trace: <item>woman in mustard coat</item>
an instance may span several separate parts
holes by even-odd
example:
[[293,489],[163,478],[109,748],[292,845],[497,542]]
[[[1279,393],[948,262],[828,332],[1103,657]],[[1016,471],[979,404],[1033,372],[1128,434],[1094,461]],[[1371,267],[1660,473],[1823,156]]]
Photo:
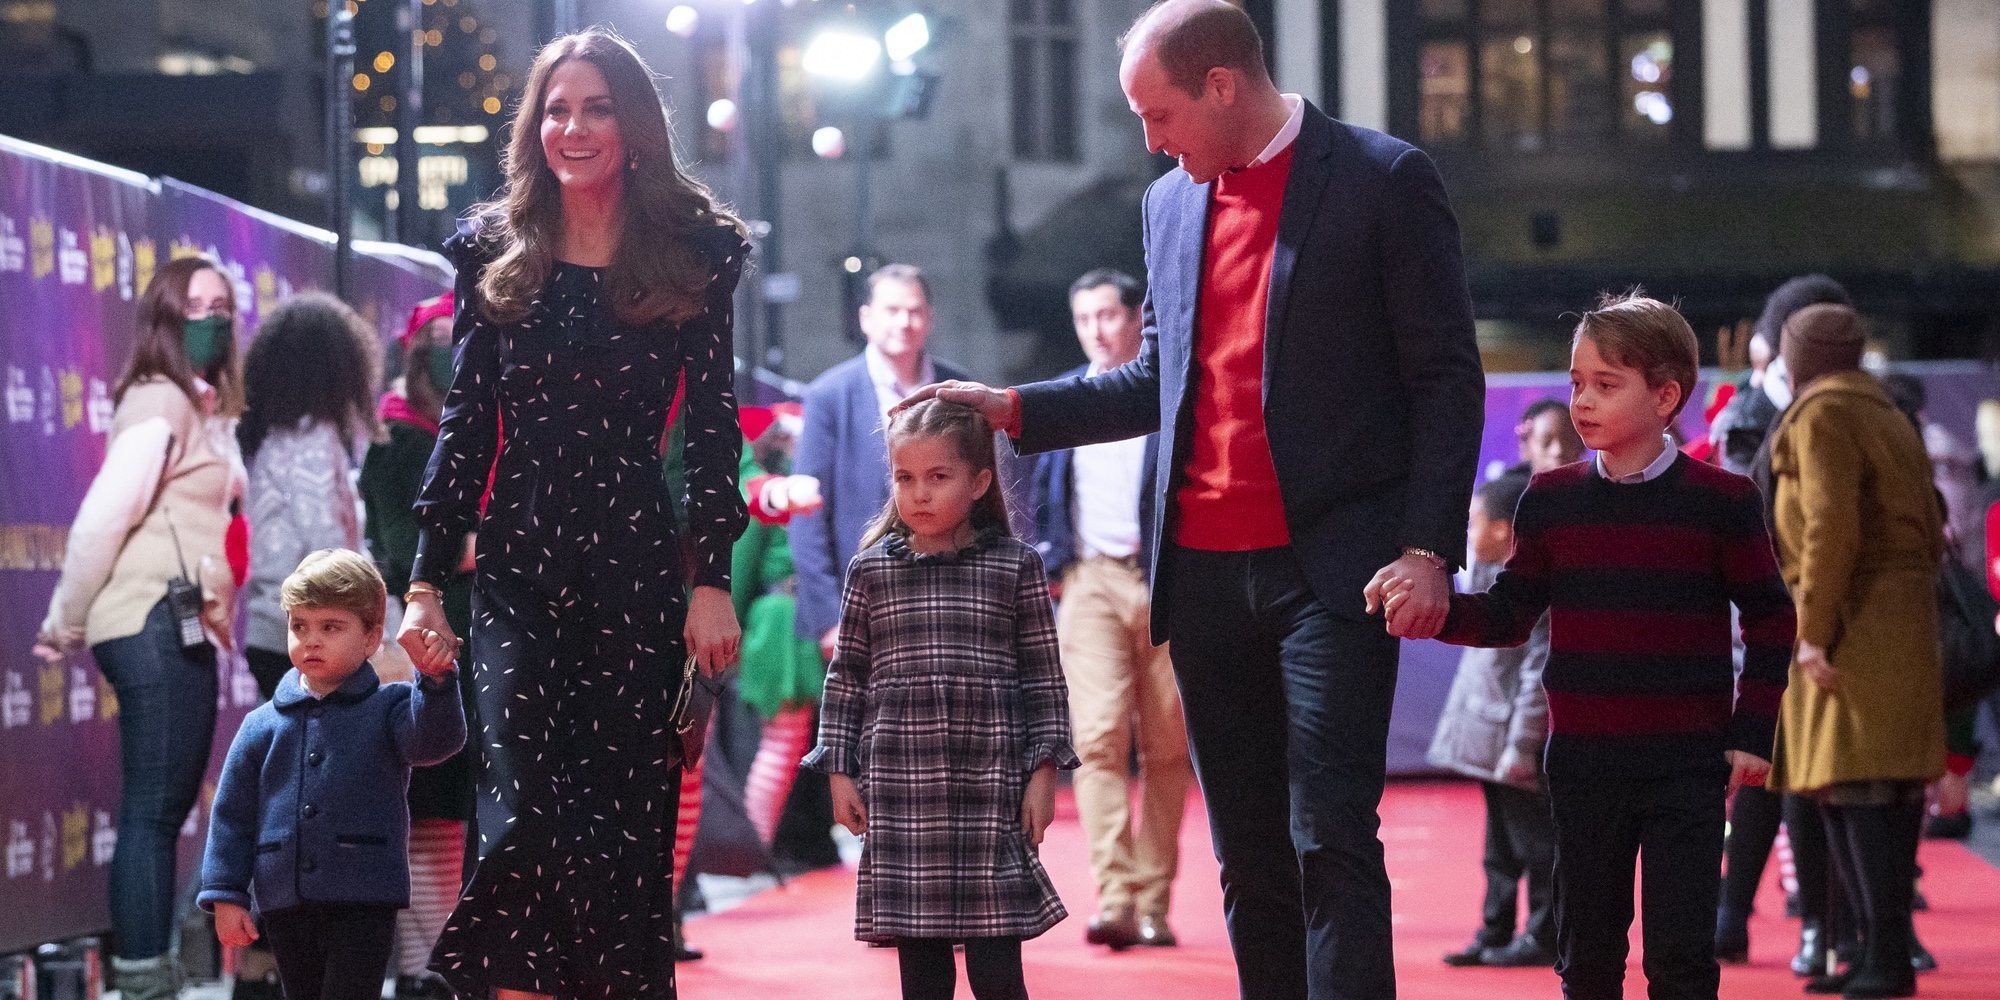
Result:
[[1834,872],[1862,923],[1864,950],[1838,981],[1824,984],[1849,997],[1898,997],[1914,995],[1909,914],[1925,786],[1945,769],[1936,583],[1943,551],[1942,516],[1926,454],[1916,431],[1874,377],[1858,369],[1864,329],[1848,306],[1818,304],[1796,313],[1783,329],[1784,353],[1798,394],[1776,433],[1773,452],[1775,531],[1783,571],[1798,607],[1799,646],[1781,709],[1771,780],[1775,790],[1810,795],[1822,804]]

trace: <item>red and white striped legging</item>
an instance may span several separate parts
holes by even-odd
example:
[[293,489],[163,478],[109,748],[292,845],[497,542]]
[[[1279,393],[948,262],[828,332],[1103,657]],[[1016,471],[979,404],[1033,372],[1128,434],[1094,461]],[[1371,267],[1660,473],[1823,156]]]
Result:
[[781,814],[797,776],[800,762],[812,737],[812,705],[784,709],[764,724],[759,747],[748,774],[744,796],[745,807],[748,817],[761,841],[766,846],[772,844]]
[[682,885],[700,821],[703,766],[701,759],[697,758],[695,765],[682,773],[678,802],[677,820],[673,854],[673,884],[677,894]]
[[419,819],[412,821],[408,849],[411,886],[411,905],[396,914],[395,933],[398,975],[423,976],[439,936],[460,895],[465,845],[465,824],[457,820]]

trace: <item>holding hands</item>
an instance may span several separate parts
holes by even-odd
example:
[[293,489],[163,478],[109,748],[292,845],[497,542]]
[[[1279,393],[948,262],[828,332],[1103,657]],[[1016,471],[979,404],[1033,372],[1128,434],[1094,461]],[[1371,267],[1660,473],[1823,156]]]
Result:
[[1727,793],[1732,795],[1739,787],[1746,786],[1763,787],[1771,769],[1770,761],[1747,752],[1738,750],[1727,750],[1724,755],[1731,767]]
[[406,611],[396,638],[416,670],[428,677],[441,677],[455,667],[459,650],[464,640],[456,636],[443,611],[438,592],[429,588],[413,588],[407,595]]
[[1441,561],[1415,551],[1408,551],[1398,559],[1380,570],[1364,589],[1365,608],[1369,614],[1384,613],[1389,634],[1408,639],[1429,639],[1442,631],[1450,606],[1450,582]]

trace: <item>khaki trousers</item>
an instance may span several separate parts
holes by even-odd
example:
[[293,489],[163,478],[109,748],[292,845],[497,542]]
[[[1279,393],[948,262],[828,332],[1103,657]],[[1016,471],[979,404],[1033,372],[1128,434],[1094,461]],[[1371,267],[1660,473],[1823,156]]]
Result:
[[[1140,571],[1126,561],[1087,556],[1064,572],[1057,622],[1062,658],[1067,679],[1075,744],[1082,765],[1074,773],[1074,788],[1102,910],[1134,909],[1138,915],[1166,916],[1177,866],[1179,832],[1191,776],[1185,721],[1167,648],[1149,643],[1150,590]],[[1136,831],[1131,806],[1130,755],[1136,738],[1141,783]]]

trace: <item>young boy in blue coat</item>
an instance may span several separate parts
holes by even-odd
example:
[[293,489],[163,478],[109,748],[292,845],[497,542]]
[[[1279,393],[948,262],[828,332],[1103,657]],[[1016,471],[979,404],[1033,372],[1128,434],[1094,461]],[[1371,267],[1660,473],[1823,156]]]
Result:
[[259,936],[250,909],[255,900],[289,1000],[375,1000],[380,994],[392,944],[395,912],[409,903],[407,786],[411,767],[433,765],[460,749],[467,734],[454,671],[448,666],[413,683],[381,684],[367,658],[382,641],[386,588],[371,560],[351,550],[314,551],[281,586],[281,605],[288,615],[288,651],[293,667],[280,681],[274,698],[248,715],[231,745],[214,802],[198,903],[215,914],[217,935],[225,945],[246,946]]

